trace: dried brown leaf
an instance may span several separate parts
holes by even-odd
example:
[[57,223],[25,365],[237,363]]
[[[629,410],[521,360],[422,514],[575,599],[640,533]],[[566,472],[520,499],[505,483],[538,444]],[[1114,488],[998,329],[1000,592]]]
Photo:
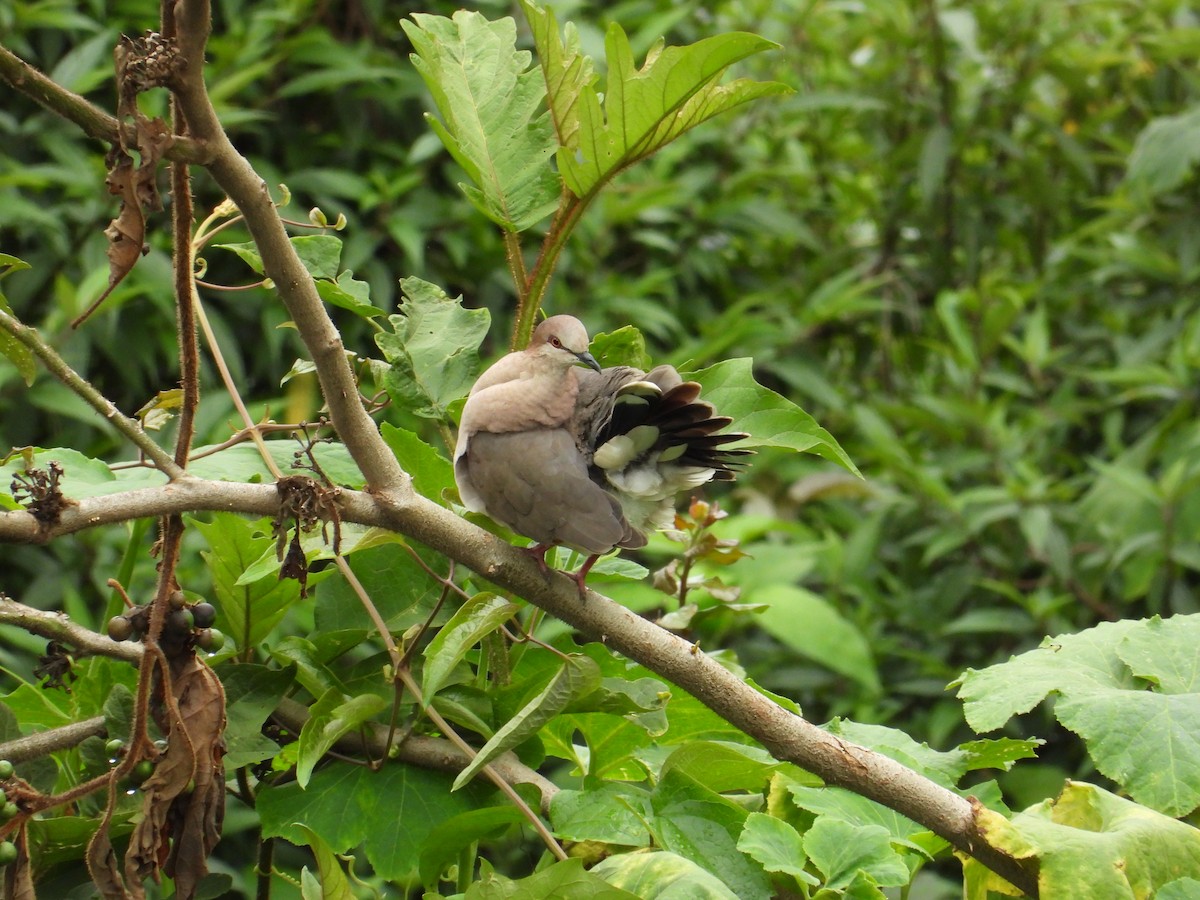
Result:
[[89,842],[86,857],[89,873],[95,886],[106,900],[127,900],[131,896],[126,889],[118,868],[116,855],[113,849],[107,827],[110,820],[106,817]]
[[176,896],[184,900],[193,896],[199,881],[207,872],[207,859],[220,836],[224,813],[225,697],[219,679],[203,661],[192,654],[171,662],[171,681],[178,717],[168,703],[162,709],[169,746],[157,763],[153,774],[142,784],[143,818],[134,829],[125,861],[126,880],[139,882],[161,869],[175,879]]

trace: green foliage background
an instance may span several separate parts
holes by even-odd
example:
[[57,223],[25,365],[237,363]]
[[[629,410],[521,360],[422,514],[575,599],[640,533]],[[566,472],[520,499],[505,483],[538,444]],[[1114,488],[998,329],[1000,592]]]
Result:
[[[1200,22],[1184,3],[1048,3],[996,0],[969,3],[632,0],[619,4],[553,3],[559,18],[576,22],[586,51],[601,58],[605,22],[620,21],[640,56],[659,35],[678,45],[721,31],[750,30],[783,47],[740,64],[739,74],[791,84],[797,93],[742,108],[684,138],[621,178],[585,219],[566,251],[546,307],[580,315],[595,333],[636,323],[656,361],[706,365],[731,356],[753,356],[759,379],[800,404],[837,438],[867,478],[862,484],[819,459],[763,451],[723,505],[736,513],[723,526],[752,555],[726,576],[774,611],[759,619],[718,609],[695,625],[704,646],[730,646],[756,681],[799,702],[810,719],[887,723],[939,748],[973,737],[947,685],[968,667],[978,669],[1099,621],[1196,612],[1200,543],[1200,427],[1197,416],[1200,357],[1198,184],[1191,166],[1200,137]],[[414,10],[450,15],[454,5],[217,0],[208,79],[227,128],[269,183],[287,183],[295,219],[314,206],[349,219],[341,265],[370,283],[373,303],[393,312],[401,276],[418,276],[493,312],[492,353],[503,351],[514,301],[498,230],[472,208],[455,184],[464,178],[422,119],[429,102],[398,20]],[[66,325],[107,282],[103,227],[114,213],[97,153],[72,127],[14,97],[0,109],[0,248],[34,267],[3,285],[11,305],[127,411],[176,381],[168,255],[157,245],[91,322],[73,333]],[[0,8],[5,44],[70,88],[111,106],[111,48],[117,35],[151,28],[158,12],[139,0],[12,2]],[[277,305],[253,291],[213,300],[215,324],[245,393],[283,422],[314,416],[318,402],[311,380],[277,381],[300,350]],[[7,550],[8,593],[99,625],[123,545],[98,533],[46,549]],[[116,449],[86,409],[45,377],[31,387],[0,363],[0,445],[72,446],[101,457]],[[1008,732],[1050,742],[1000,783],[1012,808],[1056,795],[1065,777],[1096,777],[1077,740],[1037,711]],[[213,390],[202,408],[201,430],[214,443],[229,435],[230,406]],[[209,279],[243,284],[256,278],[232,253],[211,251]],[[347,346],[365,355],[375,346],[365,324],[344,314]],[[0,647],[0,663],[19,672],[29,665],[20,648]],[[223,199],[201,180],[199,210]],[[490,18],[510,13],[506,4],[477,4]],[[426,427],[393,411],[394,426]]]

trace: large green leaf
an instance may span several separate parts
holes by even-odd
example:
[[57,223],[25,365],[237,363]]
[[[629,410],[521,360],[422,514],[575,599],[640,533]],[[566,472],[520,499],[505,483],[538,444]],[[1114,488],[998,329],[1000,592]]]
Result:
[[591,840],[611,844],[641,847],[648,846],[650,838],[646,825],[647,818],[650,814],[650,795],[648,791],[636,785],[613,781],[606,781],[584,790],[562,789],[551,798],[550,818],[557,837],[573,841]]
[[739,900],[738,896],[725,883],[693,861],[673,852],[657,851],[648,853],[619,853],[608,857],[590,870],[614,886],[633,892],[630,896],[636,896],[645,900],[731,900]]
[[911,875],[903,859],[891,846],[889,834],[883,827],[872,825],[852,825],[839,819],[821,816],[804,835],[804,848],[812,862],[825,876],[825,887],[833,889],[848,887],[861,870],[878,884],[893,886],[909,884]]
[[190,519],[190,523],[204,538],[210,549],[202,552],[210,571],[218,614],[217,625],[241,648],[255,647],[265,638],[286,613],[289,607],[299,599],[300,589],[298,581],[269,575],[250,584],[239,583],[242,574],[261,557],[266,548],[274,548],[274,539],[268,536],[253,522],[231,513],[214,513],[211,522]]
[[[993,845],[1019,859],[1037,857],[1039,892],[1042,897],[1139,898],[1156,896],[1156,889],[1183,878],[1200,879],[1200,830],[1089,784],[1069,781],[1058,798],[1042,802],[1008,820],[986,809],[981,814],[982,830]],[[998,878],[970,859],[963,869],[973,898],[982,898],[988,888],[999,889]]]
[[227,726],[225,734],[228,749],[224,760],[227,769],[231,770],[270,758],[278,752],[280,746],[262,734],[262,726],[292,683],[294,677],[290,671],[254,664],[241,664],[234,666],[221,666],[218,670],[226,695]]
[[306,844],[304,828],[310,828],[340,854],[362,844],[368,860],[381,878],[399,881],[415,876],[425,835],[440,823],[482,805],[486,792],[470,786],[464,791],[453,793],[449,790],[450,776],[393,761],[378,771],[343,763],[334,763],[315,772],[304,790],[295,782],[276,787],[262,787],[256,798],[256,810],[261,818],[264,837],[279,836],[297,844]]
[[568,859],[545,867],[529,877],[513,880],[497,874],[485,865],[482,877],[471,885],[464,896],[466,900],[531,900],[543,898],[570,898],[574,900],[642,900],[656,895],[645,893],[630,893],[601,878],[596,872],[584,870],[582,859]]
[[737,849],[753,858],[768,872],[786,873],[809,885],[816,885],[820,882],[803,867],[807,859],[801,836],[794,827],[781,819],[762,813],[751,813],[747,818],[744,829],[738,839]]
[[556,206],[560,195],[559,181],[548,162],[558,146],[544,105],[545,85],[540,71],[530,68],[531,53],[515,50],[516,24],[510,17],[491,22],[476,12],[458,10],[451,19],[417,12],[401,23],[414,46],[413,63],[428,86],[443,121],[429,116],[431,125],[454,158],[475,184],[459,186],[482,213],[510,232],[524,231],[550,214]]
[[1194,664],[1196,648],[1200,643],[1199,614],[1169,618],[1105,623],[1075,635],[1047,638],[1040,647],[985,670],[967,670],[957,682],[968,723],[979,732],[998,728],[1012,716],[1026,712],[1050,693],[1059,695],[1053,710],[1060,723],[1083,738],[1098,770],[1125,788],[1135,800],[1172,816],[1183,816],[1200,806],[1200,679]]
[[742,900],[767,900],[771,895],[768,877],[760,865],[738,849],[737,841],[744,827],[747,813],[743,808],[705,786],[681,768],[673,768],[660,779],[652,795],[653,816],[648,823],[656,845],[691,860],[722,880]]
[[742,600],[769,605],[757,617],[758,625],[793,650],[834,671],[852,679],[874,694],[882,689],[871,649],[863,633],[850,621],[841,615],[829,601],[806,589],[794,585],[778,584],[757,589],[744,596]]
[[461,296],[453,299],[435,285],[417,278],[401,279],[403,295],[399,314],[388,317],[394,331],[377,334],[376,341],[391,367],[384,377],[384,385],[397,406],[418,416],[449,421],[448,405],[467,393],[479,371],[478,347],[487,334],[490,318],[488,310],[470,310],[463,308]]
[[750,437],[745,446],[778,447],[815,453],[841,465],[856,475],[861,473],[836,440],[806,412],[786,398],[755,382],[752,370],[752,359],[734,358],[696,372],[686,373],[685,377],[702,385],[704,399],[712,403],[718,412],[734,419],[731,429],[748,432]]
[[665,47],[661,41],[651,48],[641,69],[636,68],[628,36],[616,22],[609,23],[605,43],[608,74],[603,104],[590,75],[590,64],[582,60],[576,36],[570,32],[564,45],[552,16],[541,13],[528,1],[524,6],[533,28],[550,93],[549,103],[564,143],[557,156],[559,170],[567,187],[579,198],[588,196],[626,167],[650,155],[690,129],[735,106],[765,96],[791,92],[785,84],[739,80],[726,84],[717,83],[730,64],[778,45],[747,32],[717,35],[684,47]]

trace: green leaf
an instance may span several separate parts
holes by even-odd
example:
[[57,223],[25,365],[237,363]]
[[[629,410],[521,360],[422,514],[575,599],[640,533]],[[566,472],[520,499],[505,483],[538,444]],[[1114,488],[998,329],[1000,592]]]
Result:
[[428,891],[434,891],[446,870],[460,861],[460,853],[471,844],[484,838],[493,837],[512,826],[527,821],[521,811],[511,805],[485,807],[462,813],[440,824],[428,832],[422,844],[419,867],[421,881]]
[[388,706],[386,699],[374,694],[362,694],[347,698],[338,688],[330,688],[310,708],[310,716],[303,725],[299,739],[299,753],[296,770],[297,781],[302,788],[307,786],[315,766],[341,736],[359,728]]
[[656,845],[689,859],[719,878],[742,900],[767,900],[770,896],[769,880],[760,865],[737,849],[737,839],[744,827],[746,811],[718,793],[709,789],[677,767],[668,772],[659,781],[652,795],[652,803],[655,814],[648,822]]
[[485,215],[508,231],[520,233],[555,211],[560,195],[559,181],[548,161],[557,148],[551,124],[544,107],[545,85],[541,72],[530,68],[531,53],[515,50],[516,24],[510,17],[491,22],[476,12],[458,10],[451,19],[416,12],[402,24],[416,51],[411,60],[430,90],[443,121],[429,117],[433,129],[476,186],[460,185],[473,204]]
[[807,859],[800,834],[790,824],[776,817],[760,813],[751,813],[747,818],[744,829],[738,839],[737,848],[755,859],[766,871],[791,875],[806,884],[816,885],[820,882],[803,867]]
[[[980,823],[991,844],[1019,859],[1037,857],[1040,895],[1046,897],[1072,897],[1125,898],[1157,896],[1155,889],[1183,879],[1200,879],[1200,830],[1087,783],[1068,782],[1057,799],[1044,801],[1013,817],[1011,822],[996,813],[984,809]],[[970,882],[996,888],[995,876],[988,876],[974,860],[968,860],[963,871]]]
[[1130,185],[1152,196],[1177,189],[1189,176],[1193,167],[1200,159],[1200,106],[1181,114],[1155,118],[1139,134],[1129,159],[1127,178]]
[[548,866],[526,878],[513,880],[488,871],[466,891],[465,900],[538,900],[542,898],[570,898],[574,900],[640,900],[651,895],[630,893],[607,882],[592,871],[585,871],[581,859],[568,859]]
[[251,584],[239,584],[242,574],[261,557],[264,551],[274,547],[274,539],[263,534],[255,523],[233,513],[213,513],[211,522],[190,519],[191,526],[204,537],[209,549],[200,553],[208,563],[218,613],[217,626],[240,648],[254,647],[261,643],[299,598],[300,588],[296,580],[267,576]]
[[646,349],[645,340],[640,330],[633,326],[627,325],[608,333],[601,333],[594,336],[589,349],[600,364],[606,368],[621,365],[627,365],[646,370],[651,367],[652,361]]
[[[350,566],[390,629],[400,632],[430,616],[440,596],[439,585],[430,579],[421,564],[412,554],[416,553],[424,564],[436,570],[445,566],[443,558],[435,552],[422,547],[409,547],[396,541],[354,553],[349,559]],[[325,582],[317,593],[315,619],[318,632],[352,628],[373,632],[374,624],[367,615],[360,599],[344,578],[338,577]],[[440,614],[434,624],[438,624],[449,617],[449,611]]]
[[425,662],[422,679],[422,692],[426,705],[430,702],[453,670],[470,650],[488,635],[494,632],[520,609],[518,605],[492,593],[480,593],[470,598],[456,611],[424,650]]
[[333,281],[337,280],[342,249],[342,240],[338,236],[325,234],[323,235],[305,235],[289,237],[289,240],[305,268],[313,278]]
[[861,870],[881,885],[895,886],[908,884],[911,875],[901,856],[891,847],[889,834],[883,827],[872,825],[857,826],[826,816],[820,816],[804,836],[804,848],[812,862],[825,876],[825,887],[831,889],[847,887]]
[[256,273],[260,275],[265,274],[262,259],[257,246],[254,242],[214,244],[213,247],[230,250],[237,255]]
[[521,5],[532,33],[540,64],[544,75],[551,116],[560,146],[573,150],[578,149],[580,132],[579,107],[581,92],[594,82],[593,61],[581,52],[578,33],[573,23],[566,23],[565,40],[561,37],[553,10],[540,8],[529,0],[521,0]]
[[418,416],[449,421],[449,403],[466,395],[479,371],[478,347],[487,334],[490,318],[488,311],[463,309],[461,297],[452,299],[436,286],[417,278],[407,278],[400,281],[404,297],[400,307],[401,314],[388,317],[394,331],[378,334],[375,339],[391,367],[384,377],[384,385],[394,402],[401,408]]
[[613,781],[605,781],[592,788],[581,790],[564,789],[555,793],[550,803],[550,817],[556,836],[569,841],[593,841],[635,847],[649,846],[650,836],[645,823],[650,813],[650,793],[635,785]]
[[656,851],[647,853],[622,853],[609,856],[591,869],[592,873],[605,879],[609,884],[631,892],[630,896],[651,900],[661,897],[667,900],[739,900],[738,896],[718,878],[691,860],[672,852]]
[[[300,823],[299,828],[306,838],[303,843],[307,844],[313,852],[319,871],[318,896],[323,900],[354,900],[354,894],[350,887],[349,881],[336,855],[314,830]],[[303,873],[308,874],[307,867]]]
[[262,734],[262,726],[294,680],[290,671],[254,664],[241,664],[234,666],[223,666],[218,669],[225,692],[227,723],[225,734],[228,749],[224,762],[229,770],[256,763],[273,756],[278,752],[279,746]]
[[383,311],[374,305],[370,299],[370,285],[366,282],[354,279],[352,271],[346,270],[336,277],[336,281],[320,279],[315,282],[317,291],[322,300],[331,305],[348,310],[363,318],[371,318],[383,315]]
[[378,877],[401,882],[417,874],[420,851],[429,831],[453,817],[483,805],[486,792],[471,787],[457,794],[449,791],[450,776],[392,761],[377,772],[358,766],[335,762],[314,772],[305,790],[294,782],[277,787],[262,787],[256,798],[256,810],[261,818],[264,837],[278,836],[297,844],[304,844],[303,826],[311,828],[338,853],[344,853],[361,844]]
[[0,468],[3,475],[2,488],[7,491],[14,476],[25,473],[28,467],[47,470],[50,463],[55,462],[62,467],[63,473],[59,480],[59,487],[64,496],[74,499],[84,499],[107,494],[123,489],[110,469],[103,461],[91,458],[73,449],[61,448],[27,448],[13,455]]
[[746,357],[727,360],[697,372],[686,373],[684,377],[702,384],[704,399],[712,403],[718,412],[734,419],[731,430],[748,432],[751,436],[744,446],[778,447],[815,453],[841,465],[856,475],[862,476],[853,462],[835,439],[810,416],[786,398],[758,384],[753,377],[751,360]]
[[[195,448],[193,456],[205,455],[189,464],[189,473],[197,477],[216,480],[255,483],[274,482],[274,475],[265,464],[257,447],[248,443],[225,448],[214,453],[205,453],[215,448],[208,446]],[[333,484],[356,488],[363,486],[364,479],[343,444],[317,444],[313,449],[316,460]],[[280,440],[268,440],[265,445],[269,454],[282,472],[294,471],[292,467],[298,447],[293,438]]]
[[440,504],[445,504],[444,492],[456,490],[452,464],[447,458],[413,432],[395,426],[385,421],[380,428],[381,435],[392,451],[403,469],[412,477],[414,488],[422,495]]
[[761,747],[709,741],[690,741],[673,751],[664,762],[659,773],[660,780],[675,770],[682,773],[700,785],[716,793],[724,794],[732,791],[763,792],[772,773],[784,765]]
[[853,623],[843,617],[827,600],[808,590],[794,585],[779,584],[758,588],[745,596],[743,600],[769,604],[768,608],[757,615],[757,622],[762,628],[791,649],[836,672],[854,680],[873,693],[879,693],[881,687],[871,649],[863,635]]
[[1194,738],[1200,731],[1200,678],[1192,664],[1200,638],[1200,614],[1106,623],[1075,635],[1046,638],[1041,647],[981,671],[967,670],[957,682],[968,723],[979,732],[998,728],[1013,715],[1025,713],[1050,693],[1058,694],[1053,713],[1064,726],[1082,737],[1098,770],[1127,790],[1134,799],[1168,815],[1183,816],[1200,806],[1200,749]]
[[470,764],[459,773],[453,785],[454,791],[469,782],[482,767],[505,751],[520,744],[565,708],[573,700],[594,690],[600,681],[599,667],[591,658],[572,653],[546,688],[529,702],[510,720],[504,724],[477,754]]
[[[723,85],[717,83],[730,64],[778,45],[758,36],[737,32],[713,36],[684,47],[664,47],[661,41],[651,49],[641,70],[635,68],[630,42],[618,23],[610,23],[605,40],[608,75],[603,107],[595,87],[571,52],[545,26],[541,30],[550,52],[546,56],[560,70],[580,66],[579,74],[559,79],[558,94],[549,100],[572,141],[558,150],[557,163],[564,182],[577,197],[587,197],[623,169],[657,151],[683,133],[728,109],[760,97],[791,92],[782,84],[739,80]],[[578,119],[578,143],[573,135],[576,114]],[[558,72],[547,73],[547,81],[559,76]]]

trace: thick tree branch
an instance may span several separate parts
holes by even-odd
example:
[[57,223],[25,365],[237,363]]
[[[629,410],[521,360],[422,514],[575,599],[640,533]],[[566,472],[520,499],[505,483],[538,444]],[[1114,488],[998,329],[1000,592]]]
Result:
[[[0,45],[0,79],[47,109],[78,125],[85,134],[97,140],[115,145],[119,139],[119,125],[118,120],[78,95],[62,87],[4,47]],[[191,163],[203,164],[208,158],[207,148],[191,139],[176,137],[164,153],[165,158]],[[136,144],[131,128],[129,132],[129,145]]]
[[88,654],[105,656],[139,664],[142,654],[141,646],[130,643],[113,641],[74,623],[63,613],[40,610],[18,602],[0,594],[0,624],[19,627],[31,633],[78,648]]
[[[794,763],[828,782],[868,797],[924,825],[1034,897],[1037,891],[1036,872],[1029,861],[1017,861],[990,845],[978,829],[970,802],[889,758],[838,738],[776,705],[691,644],[593,592],[581,603],[574,582],[558,575],[548,581],[531,557],[434,503],[412,493],[402,496],[343,490],[339,510],[344,521],[386,527],[409,536],[459,562],[684,689],[736,727],[761,742],[778,759]],[[48,535],[67,533],[118,519],[117,512],[135,510],[140,517],[188,508],[234,511],[258,515],[273,514],[279,501],[274,487],[188,479],[123,495],[85,499],[68,511]],[[0,514],[0,539],[40,539],[32,514],[18,511]]]
[[16,763],[39,758],[54,752],[76,746],[88,737],[107,735],[106,725],[104,716],[95,717],[9,741],[0,744],[0,758]]
[[209,3],[205,0],[181,0],[176,8],[180,50],[186,62],[176,94],[192,135],[212,149],[212,158],[205,166],[221,188],[239,208],[262,257],[265,274],[271,278],[313,360],[333,425],[365,477],[370,490],[411,491],[409,480],[382,439],[359,397],[357,382],[345,354],[342,338],[325,310],[311,277],[296,254],[264,182],[228,139],[208,96],[203,76],[204,49],[209,31]]

